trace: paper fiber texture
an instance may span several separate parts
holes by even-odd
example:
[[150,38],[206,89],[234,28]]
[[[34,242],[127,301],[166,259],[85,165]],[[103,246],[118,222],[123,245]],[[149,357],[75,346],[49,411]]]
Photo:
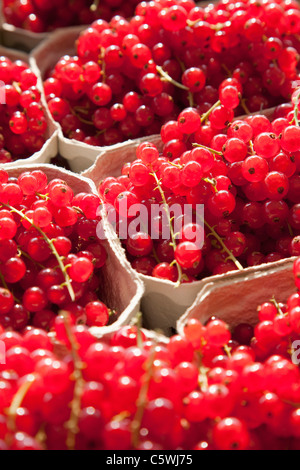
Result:
[[[102,299],[111,309],[115,309],[118,314],[116,321],[111,325],[103,327],[93,327],[92,332],[97,336],[102,337],[115,331],[121,326],[130,324],[140,310],[140,303],[144,290],[143,284],[126,259],[119,250],[119,246],[112,240],[102,242],[106,249],[108,256],[106,264],[101,270],[101,289]],[[29,165],[22,167],[9,169],[8,171],[11,176],[17,177],[24,171],[42,170],[48,177],[48,182],[55,178],[61,178],[71,187],[75,194],[82,192],[86,192],[96,194],[96,189],[92,181],[69,171],[50,164],[41,164],[39,165]]]
[[187,321],[192,318],[197,318],[203,325],[213,315],[223,320],[228,323],[230,327],[234,327],[240,323],[248,323],[255,327],[258,320],[258,313],[257,308],[263,303],[275,298],[278,303],[286,303],[289,296],[295,292],[295,285],[293,271],[293,264],[296,257],[292,258],[245,269],[245,270],[228,274],[222,276],[211,278],[211,282],[207,282],[201,289],[194,303],[177,322],[177,327],[178,333],[182,335],[184,331],[184,327]]
[[[17,167],[30,164],[49,163],[51,159],[57,155],[58,149],[58,137],[57,126],[53,122],[52,117],[51,117],[45,100],[43,95],[42,90],[41,84],[39,80],[39,75],[34,69],[33,71],[38,78],[37,86],[42,94],[41,98],[41,102],[44,108],[45,112],[45,117],[47,121],[46,141],[43,146],[40,150],[29,157],[25,159],[18,159],[11,163],[0,164],[5,168]],[[24,61],[30,65],[29,61],[29,57],[26,53],[12,49],[0,46],[0,55],[5,56],[14,61],[16,60],[20,60]]]

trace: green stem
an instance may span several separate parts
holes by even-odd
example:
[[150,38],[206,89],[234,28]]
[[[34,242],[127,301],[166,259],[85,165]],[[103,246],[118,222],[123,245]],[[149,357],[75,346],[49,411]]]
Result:
[[9,290],[6,282],[4,277],[1,272],[0,270],[0,280],[2,284],[5,289]]
[[154,364],[155,355],[156,355],[155,345],[154,345],[151,353],[146,363],[146,371],[143,383],[142,384],[137,401],[137,409],[135,415],[131,424],[131,440],[133,449],[138,447],[139,441],[139,436],[143,417],[145,408],[148,402],[147,398],[150,382],[152,378],[153,374]]
[[[16,416],[18,408],[20,408],[25,397],[30,388],[36,379],[36,377],[33,373],[28,378],[20,387],[15,394],[12,399],[9,407],[6,411],[6,415],[8,416],[8,428],[11,433],[16,433]],[[10,435],[6,436],[7,441],[10,441],[11,437]]]
[[104,59],[105,55],[105,48],[103,47],[101,47],[100,54],[98,60],[98,64],[101,65],[101,69],[102,81],[104,84],[106,80],[106,64]]
[[155,248],[153,244],[153,246],[152,250],[153,256],[155,259],[157,263],[158,264],[162,263],[161,262],[160,259],[159,259]]
[[157,71],[161,77],[178,88],[182,89],[186,91],[189,91],[189,88],[171,78],[168,74],[168,73],[164,71],[162,67],[157,65],[156,68]]
[[[190,90],[188,93],[188,97],[189,105],[190,107],[194,107],[194,97],[192,92]],[[182,60],[180,60],[180,58],[176,56],[176,60],[177,60],[181,68],[183,74],[185,72],[186,68]]]
[[[164,206],[165,211],[167,215],[170,229],[170,233],[172,242],[172,246],[175,253],[176,244],[176,240],[172,224],[172,221],[170,215],[169,206],[166,200],[164,192],[161,187],[160,181],[157,176],[155,172],[153,170],[153,173],[151,173],[154,178],[156,182],[157,188],[159,190]],[[178,280],[176,284],[176,286],[180,285],[182,278],[182,271],[180,266],[176,260],[176,265],[178,273]]]
[[210,152],[220,156],[223,156],[222,152],[218,151],[204,145],[197,143],[192,143],[193,148],[194,147],[197,147],[204,148],[210,151]]
[[209,116],[214,109],[219,106],[220,106],[221,102],[219,99],[208,111],[201,116],[201,124],[203,124]]
[[216,187],[216,181],[215,179],[211,179],[211,178],[206,177],[201,179],[206,182],[207,182],[213,187],[215,192],[219,192],[218,191]]
[[49,246],[53,254],[57,260],[59,266],[64,276],[67,288],[72,301],[76,300],[75,299],[75,294],[71,284],[71,280],[69,276],[63,263],[62,258],[58,253],[53,243],[43,231],[41,228],[34,224],[32,220],[31,220],[22,212],[7,204],[2,203],[3,206],[8,208],[10,211],[15,213],[34,227],[38,231]]
[[245,101],[247,100],[244,99],[240,99],[240,103],[242,107],[245,112],[245,114],[250,115],[250,111],[247,106]]
[[11,289],[9,289],[7,284],[3,275],[0,270],[0,280],[4,288],[10,291],[13,297],[15,303],[20,304],[22,303],[14,294]]
[[215,228],[211,227],[205,219],[202,219],[205,226],[209,229],[212,234],[217,240],[220,244],[225,252],[228,254],[228,258],[231,259],[239,270],[243,270],[244,269],[240,262],[236,259],[232,252],[227,248],[222,239],[214,229]]
[[222,63],[221,65],[223,69],[224,69],[228,76],[228,77],[232,77],[232,74],[228,67],[227,68],[226,64]]
[[271,304],[272,303],[273,303],[277,310],[277,313],[280,315],[284,316],[288,315],[288,311],[285,315],[283,312],[279,304],[276,300],[274,296],[270,299]]
[[66,425],[68,431],[66,443],[68,450],[75,450],[76,436],[79,431],[78,422],[80,414],[81,408],[81,399],[85,382],[82,374],[83,364],[78,353],[79,345],[72,331],[69,312],[63,311],[59,312],[63,317],[67,336],[71,346],[71,351],[73,362],[74,367],[73,376],[75,383],[74,387],[73,398],[70,405],[71,407],[71,412],[70,417]]
[[41,268],[42,269],[46,269],[46,267],[40,263],[34,260],[25,252],[19,248],[18,247],[18,252],[20,256],[22,256],[26,258],[36,265],[37,266]]
[[42,199],[45,199],[43,200],[48,201],[50,198],[48,194],[46,194],[36,193],[36,195]]

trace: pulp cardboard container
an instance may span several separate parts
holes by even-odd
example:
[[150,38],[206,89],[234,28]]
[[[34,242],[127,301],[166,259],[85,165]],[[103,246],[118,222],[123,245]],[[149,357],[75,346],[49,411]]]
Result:
[[[82,31],[86,29],[87,25],[76,26],[58,29],[48,36],[31,51],[29,58],[31,67],[39,77],[41,85],[47,74],[62,56],[67,55],[76,55],[76,41]],[[123,145],[127,146],[128,143],[133,145],[137,142],[139,143],[146,140],[157,142],[159,141],[159,135],[146,136],[140,139],[130,139],[124,142],[109,146],[92,146],[64,136],[61,126],[57,123],[51,117],[53,124],[58,130],[58,151],[61,156],[67,160],[71,170],[78,172],[82,172],[93,166],[98,156],[104,152],[119,151]]]
[[[111,146],[106,146],[102,147],[85,144],[73,139],[69,139],[64,136],[60,125],[55,122],[51,116],[50,118],[54,126],[58,128],[58,148],[59,154],[67,160],[71,170],[78,172],[82,172],[93,166],[98,156],[106,152],[115,151],[119,152],[124,147],[125,152],[129,145],[137,146],[141,142],[149,140],[156,142],[160,140],[159,135],[150,136],[137,139],[128,140],[123,143],[119,143]],[[32,68],[39,77],[41,85],[45,76],[63,55],[72,55],[76,54],[75,47],[75,42],[82,30],[86,29],[87,26],[80,26],[78,27],[73,27],[57,30],[50,36],[33,50],[30,55],[30,63]]]
[[[78,27],[73,27],[57,30],[50,36],[33,50],[30,55],[30,64],[35,73],[39,76],[39,80],[41,84],[45,76],[63,55],[75,55],[75,42],[82,30],[86,29],[86,26],[80,26]],[[74,139],[69,139],[64,136],[60,125],[55,122],[51,116],[53,126],[57,126],[58,132],[58,151],[61,156],[67,160],[72,171],[81,172],[93,166],[99,154],[108,151],[119,151],[124,144],[127,148],[128,144],[136,145],[145,140],[154,139],[154,141],[159,140],[159,136],[152,136],[139,139],[133,139],[120,144],[104,147],[94,146],[82,143]]]
[[[131,267],[129,263],[112,238],[103,241],[103,244],[106,249],[108,256],[106,264],[101,270],[101,280],[103,300],[110,308],[116,310],[117,314],[117,319],[111,325],[102,327],[94,327],[90,330],[97,336],[103,336],[111,334],[123,325],[128,325],[136,316],[140,311],[140,302],[144,291],[144,287],[142,282],[135,271]],[[35,165],[31,164],[23,167],[9,169],[8,171],[11,176],[18,177],[22,172],[26,171],[41,170],[45,172],[49,181],[55,178],[61,178],[72,188],[75,194],[82,192],[96,193],[96,189],[92,181],[69,171],[50,164],[41,164]]]
[[36,33],[19,28],[7,23],[4,21],[1,26],[2,44],[6,47],[8,47],[21,50],[25,52],[29,52],[49,36],[50,33]]
[[257,308],[263,303],[275,298],[278,303],[286,303],[288,297],[296,291],[293,272],[293,264],[296,257],[291,258],[253,268],[248,268],[241,272],[236,272],[208,280],[201,288],[194,302],[191,306],[179,319],[176,326],[179,334],[184,335],[184,327],[189,319],[196,318],[203,324],[213,315],[223,320],[228,323],[230,327],[234,327],[241,323],[248,323],[255,327],[258,320],[258,313]]
[[[18,159],[11,163],[5,164],[4,165],[5,168],[17,167],[30,164],[49,163],[51,159],[57,155],[58,147],[58,136],[57,125],[53,121],[47,106],[47,105],[42,92],[41,101],[44,108],[48,127],[47,128],[46,136],[46,140],[43,146],[40,150],[29,157],[25,159]],[[0,46],[0,55],[5,56],[14,61],[19,59],[24,61],[29,64],[29,57],[26,53],[13,49],[9,49],[5,47]],[[41,92],[42,90],[41,83],[39,78],[39,74],[36,74],[38,78],[37,86]]]
[[[42,83],[47,74],[61,57],[65,55],[76,55],[75,42],[82,30],[86,29],[86,26],[78,26],[74,27],[58,29],[54,32],[36,47],[32,51],[29,58],[31,66],[34,71],[39,77],[40,82]],[[58,151],[61,156],[67,160],[72,171],[80,172],[91,166],[100,152],[102,151],[102,147],[88,145],[80,142],[74,139],[69,139],[64,136],[61,126],[55,122],[51,115],[52,123],[58,128]]]
[[[184,283],[179,286],[172,282],[167,280],[163,280],[141,274],[139,275],[145,286],[145,291],[142,299],[141,306],[144,317],[144,324],[146,328],[152,329],[161,328],[166,335],[172,334],[177,327],[177,321],[193,303],[199,293],[208,285],[218,285],[228,279],[230,291],[230,283],[237,279],[258,278],[278,267],[278,262],[258,266],[246,268],[242,271],[235,271],[222,275],[210,276],[191,283]],[[128,143],[117,148],[101,152],[94,164],[88,169],[81,174],[93,180],[97,188],[102,180],[109,176],[118,177],[121,173],[122,165],[127,162],[133,162],[136,158],[136,150],[137,144]],[[158,135],[154,141],[158,146],[160,151],[162,147],[162,143]],[[264,114],[270,117],[274,113],[274,109],[264,110]],[[126,252],[119,241],[119,249],[124,252]],[[109,236],[116,238],[116,234],[112,231]],[[288,267],[291,261],[288,258],[283,264],[287,263]],[[239,295],[236,289],[234,295]],[[245,118],[241,116],[235,119]]]

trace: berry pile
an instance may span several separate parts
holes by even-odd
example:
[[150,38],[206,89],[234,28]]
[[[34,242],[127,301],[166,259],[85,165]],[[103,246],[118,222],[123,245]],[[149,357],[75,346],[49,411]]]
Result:
[[[298,291],[288,297],[286,304],[279,303],[273,298],[258,307],[259,318],[254,326],[242,322],[232,329],[222,320],[212,316],[204,326],[196,319],[190,319],[186,322],[183,336],[177,334],[163,341],[134,326],[124,326],[113,333],[109,340],[96,340],[85,325],[73,325],[67,312],[57,316],[50,334],[38,328],[28,327],[21,333],[5,331],[0,334],[0,339],[6,348],[6,364],[1,365],[0,376],[1,395],[0,404],[0,448],[15,450],[63,450],[67,449],[90,450],[253,450],[300,450],[299,370],[300,296]],[[300,257],[294,263],[295,284],[300,287]]]
[[49,331],[57,313],[61,309],[68,311],[76,323],[84,322],[89,326],[102,326],[108,324],[115,315],[101,300],[100,272],[107,259],[107,251],[97,237],[96,231],[99,218],[96,214],[99,202],[98,196],[82,192],[75,195],[72,189],[66,182],[59,178],[48,181],[45,173],[41,170],[25,171],[17,178],[9,176],[4,170],[0,170],[0,322],[3,327],[20,331],[29,324]]
[[45,110],[41,102],[41,94],[37,86],[37,78],[30,68],[27,63],[20,59],[12,60],[5,56],[0,56],[1,103],[0,128],[0,163],[7,163],[20,158],[26,158],[30,156],[41,149],[46,139],[47,121]]
[[212,107],[220,95],[221,106],[229,106],[228,116],[218,116],[219,110],[215,110],[214,115],[219,125],[226,123],[232,115],[239,116],[249,111],[253,112],[272,107],[289,100],[299,78],[300,26],[300,8],[298,3],[292,0],[255,2],[251,0],[218,2],[204,7],[198,6],[191,0],[155,0],[139,3],[132,18],[126,19],[117,14],[109,21],[97,20],[81,33],[75,44],[77,54],[62,56],[43,80],[49,108],[55,120],[60,123],[65,136],[92,145],[111,145],[132,138],[159,133],[162,124],[178,116],[179,112],[188,106],[194,107],[200,115]]
[[46,0],[3,0],[2,7],[3,14],[7,23],[34,33],[40,33],[52,31],[59,28],[83,24],[89,24],[96,19],[101,18],[109,21],[113,15],[119,14],[127,17],[132,15],[137,4],[137,0],[129,0],[127,3],[122,0],[82,0],[53,0],[51,3]]
[[[140,273],[177,282],[190,282],[208,276],[300,255],[300,132],[298,110],[300,93],[300,88],[294,92],[292,104],[279,105],[270,119],[260,113],[226,123],[233,118],[232,110],[219,102],[201,117],[195,108],[185,108],[176,119],[168,122],[161,129],[163,149],[161,154],[153,143],[145,142],[139,145],[134,162],[123,164],[120,177],[108,177],[101,181],[99,188],[100,197],[104,200],[110,214],[112,207],[117,215],[115,227],[133,267]],[[124,226],[129,227],[140,207],[147,208],[151,222],[137,225],[136,233],[124,232]],[[152,207],[162,204],[165,210],[152,216]],[[172,213],[173,205],[178,205],[181,209],[179,216]],[[188,217],[184,211],[187,206],[194,208],[194,213]],[[198,214],[199,204],[204,206],[204,217]],[[165,229],[169,225],[168,238]],[[233,87],[225,86],[221,91]]]

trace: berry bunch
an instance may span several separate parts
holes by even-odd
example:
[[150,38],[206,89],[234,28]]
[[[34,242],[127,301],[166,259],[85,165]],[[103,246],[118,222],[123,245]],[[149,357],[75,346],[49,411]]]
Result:
[[44,0],[4,0],[2,8],[3,14],[7,23],[34,33],[40,33],[52,31],[58,28],[82,24],[89,24],[93,21],[99,18],[110,20],[113,15],[118,14],[128,17],[132,15],[137,4],[137,0],[131,0],[127,3],[122,0],[85,0],[55,0],[51,2]]
[[[241,323],[232,328],[221,319],[212,316],[204,325],[196,319],[190,319],[186,322],[183,335],[176,334],[165,340],[150,335],[136,326],[124,326],[113,333],[109,340],[96,340],[85,325],[74,325],[66,311],[57,316],[50,334],[38,328],[28,327],[21,333],[2,331],[0,339],[6,348],[6,364],[1,365],[0,378],[1,391],[0,410],[0,448],[16,450],[63,450],[67,449],[88,450],[258,450],[300,449],[299,415],[299,399],[300,376],[298,364],[300,295],[295,291],[284,304],[272,299],[258,307],[259,320],[256,325]],[[295,281],[299,288],[300,262],[299,257],[294,264]]]
[[[191,0],[155,0],[139,3],[132,18],[127,20],[117,14],[110,21],[98,20],[81,33],[76,43],[76,56],[62,56],[45,78],[44,86],[49,108],[55,120],[60,123],[65,136],[92,145],[109,145],[129,139],[159,133],[161,125],[177,116],[182,109],[191,106],[201,114],[210,109],[217,99],[221,85],[220,101],[221,106],[229,105],[230,109],[225,123],[234,112],[237,117],[247,111],[253,112],[274,106],[289,100],[299,78],[299,51],[300,9],[297,2],[284,0],[276,3],[270,0],[253,4],[252,0],[220,2],[203,7],[197,5]],[[216,109],[214,115],[220,126],[223,118]]]
[[113,314],[104,303],[100,301],[100,277],[101,269],[106,263],[107,253],[105,248],[98,239],[96,232],[99,219],[96,213],[99,202],[98,197],[92,194],[84,193],[75,194],[70,186],[60,178],[47,181],[47,176],[42,170],[24,171],[18,178],[10,177],[7,172],[0,170],[0,325],[19,331],[29,324],[49,330],[59,309],[66,309],[77,322],[83,322],[90,326],[102,326],[107,324]]
[[[201,116],[195,108],[185,108],[178,117],[162,126],[161,133],[163,144],[162,154],[150,141],[140,144],[136,151],[137,159],[130,163],[124,164],[119,177],[107,177],[99,184],[99,194],[109,208],[113,206],[117,216],[116,230],[123,243],[133,267],[143,274],[174,281],[189,282],[208,276],[300,255],[300,148],[299,105],[300,89],[294,92],[292,104],[279,105],[270,119],[262,114],[249,115],[243,119],[233,120],[233,113],[229,104],[220,104],[220,100]],[[149,224],[139,224],[135,233],[124,232],[124,225],[128,226],[139,210],[138,205],[147,209],[150,216],[153,206],[162,204],[168,216],[156,212]],[[234,88],[225,79],[220,89],[220,98],[227,88]],[[172,207],[177,204],[181,210],[179,215],[171,213]],[[193,207],[193,213],[186,217],[186,208]],[[200,204],[204,206],[204,215],[198,214]],[[169,226],[168,237],[164,230],[165,226]],[[127,212],[122,209],[126,201]]]
[[19,158],[26,158],[30,156],[41,149],[46,139],[47,123],[47,119],[45,110],[41,102],[41,94],[37,86],[37,78],[30,68],[27,63],[22,60],[11,60],[5,56],[0,56],[1,99],[0,132],[0,163],[8,163]]

